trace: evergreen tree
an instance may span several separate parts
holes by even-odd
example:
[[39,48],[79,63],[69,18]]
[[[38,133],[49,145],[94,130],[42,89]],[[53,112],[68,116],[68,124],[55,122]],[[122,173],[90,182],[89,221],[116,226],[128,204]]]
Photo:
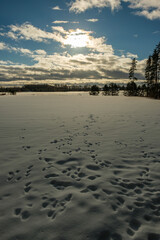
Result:
[[149,56],[149,57],[146,63],[145,74],[145,79],[146,77],[148,87],[147,88],[147,96],[151,97],[158,98],[160,97],[160,86],[159,82],[160,78],[160,43],[159,43],[154,50],[152,56]]
[[102,90],[103,90],[103,93],[101,94],[105,95],[109,95],[109,88],[107,84],[105,84]]
[[91,88],[90,92],[88,93],[91,95],[96,95],[94,96],[98,95],[100,90],[98,86],[97,85],[93,85]]
[[155,49],[152,56],[152,77],[156,85],[158,82],[158,54],[157,49]]
[[160,41],[159,43],[156,47],[158,57],[157,55],[157,81],[159,81],[160,79]]
[[135,77],[135,73],[137,62],[135,58],[133,58],[129,72],[129,79],[133,81],[138,79]]
[[110,83],[109,86],[110,91],[110,95],[114,96],[119,94],[119,89],[117,85],[118,84],[112,83]]
[[149,86],[152,82],[152,58],[150,55],[147,61],[146,61],[145,76],[145,77],[147,81],[147,85]]
[[124,95],[127,96],[137,96],[138,94],[138,88],[135,82],[133,81],[131,81],[127,83],[126,90],[124,91]]

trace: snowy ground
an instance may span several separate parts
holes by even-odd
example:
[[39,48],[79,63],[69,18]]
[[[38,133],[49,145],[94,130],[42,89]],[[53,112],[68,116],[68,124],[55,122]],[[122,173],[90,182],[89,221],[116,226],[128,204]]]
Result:
[[16,96],[0,96],[0,240],[7,240],[131,240],[160,240],[160,101],[145,98],[131,97],[118,97],[90,96],[86,93],[54,93],[50,94],[20,94]]

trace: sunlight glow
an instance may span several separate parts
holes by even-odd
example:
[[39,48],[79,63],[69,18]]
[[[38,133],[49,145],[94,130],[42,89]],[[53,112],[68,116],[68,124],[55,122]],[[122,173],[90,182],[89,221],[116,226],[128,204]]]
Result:
[[77,29],[77,30],[70,33],[67,37],[64,42],[64,45],[69,45],[72,47],[70,48],[75,48],[86,47],[88,42],[89,42],[89,39],[88,35],[79,29]]

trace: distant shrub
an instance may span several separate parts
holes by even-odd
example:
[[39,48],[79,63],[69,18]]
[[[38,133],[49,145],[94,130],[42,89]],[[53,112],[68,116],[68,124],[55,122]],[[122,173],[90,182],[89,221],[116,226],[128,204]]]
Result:
[[100,90],[98,86],[97,85],[93,85],[90,90],[89,94],[92,95],[97,96],[99,94]]
[[160,84],[150,84],[147,90],[147,96],[152,98],[159,99],[160,99]]
[[16,91],[13,87],[13,89],[10,89],[9,93],[12,95],[16,95]]
[[113,83],[110,83],[109,86],[106,84],[104,86],[102,90],[103,91],[102,94],[106,96],[107,95],[117,96],[119,93],[119,86],[118,88],[117,84]]
[[126,90],[124,91],[124,95],[127,96],[137,96],[138,94],[138,89],[137,84],[133,81],[131,81],[127,83]]
[[106,84],[105,84],[102,90],[102,92],[103,90],[102,95],[107,96],[105,95],[110,95],[110,91],[108,90],[110,90],[108,85]]

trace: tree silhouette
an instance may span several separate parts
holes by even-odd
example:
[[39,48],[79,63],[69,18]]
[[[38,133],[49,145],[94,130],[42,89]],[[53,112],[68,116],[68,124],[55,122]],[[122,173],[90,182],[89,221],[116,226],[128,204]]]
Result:
[[113,83],[112,84],[111,82],[109,86],[111,95],[114,96],[118,95],[119,91],[117,84]]
[[127,83],[126,90],[124,91],[124,95],[127,96],[137,96],[138,94],[138,88],[135,82],[133,81],[131,81]]
[[160,76],[160,43],[159,43],[154,50],[152,55],[148,57],[148,60],[146,61],[145,76],[147,83],[148,88],[147,89],[147,95],[150,97],[159,98],[160,96],[160,88],[159,84]]
[[135,73],[137,62],[138,61],[134,58],[133,58],[129,72],[129,79],[133,81],[138,79],[135,77]]
[[153,75],[152,72],[152,58],[153,57],[149,56],[147,61],[146,61],[145,76],[145,77],[147,81],[147,82],[148,87],[151,83],[152,84]]
[[94,96],[98,95],[100,90],[98,86],[97,85],[93,85],[91,88],[90,93],[90,95],[96,95]]
[[103,91],[102,94],[106,96],[107,95],[109,95],[109,86],[106,84],[105,84],[102,90]]

